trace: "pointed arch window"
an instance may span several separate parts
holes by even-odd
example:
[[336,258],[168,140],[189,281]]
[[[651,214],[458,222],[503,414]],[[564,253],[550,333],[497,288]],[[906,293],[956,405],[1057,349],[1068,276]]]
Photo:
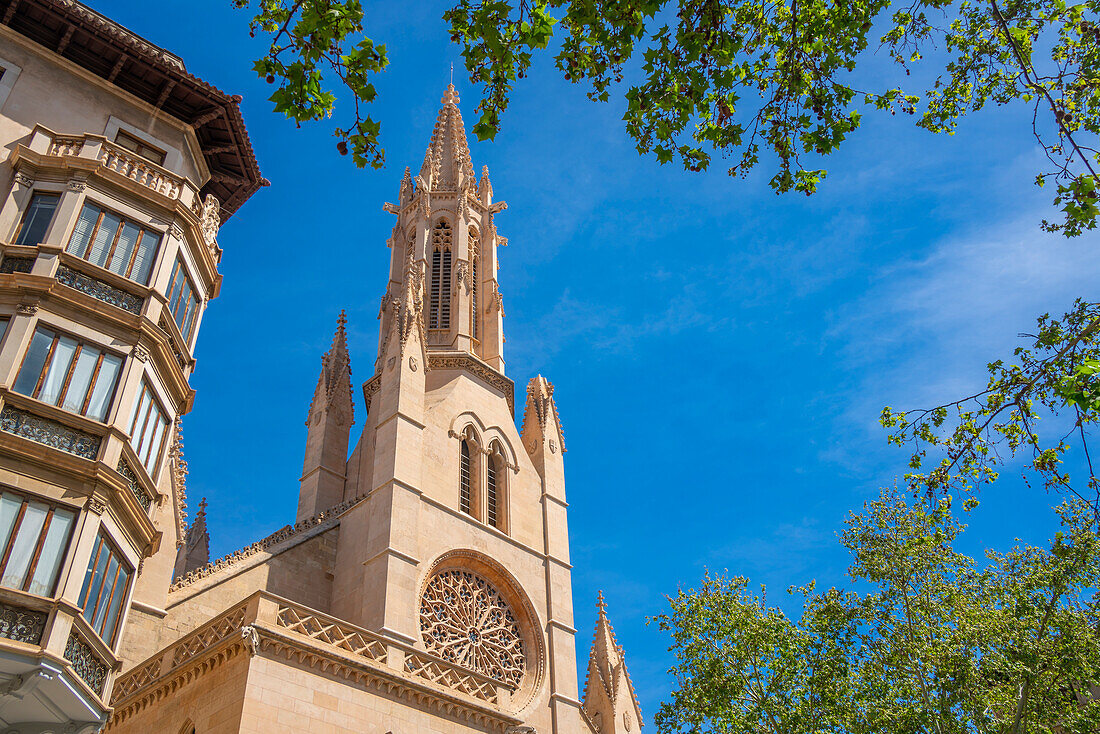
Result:
[[505,478],[503,458],[498,445],[495,444],[487,462],[486,479],[486,520],[489,525],[500,530],[504,530],[504,488],[503,484]]
[[434,227],[432,233],[432,260],[429,329],[450,329],[450,313],[452,266],[452,230],[448,222],[440,221]]
[[472,282],[470,306],[471,310],[470,316],[471,330],[471,336],[475,339],[480,339],[479,328],[478,300],[479,282],[480,245],[478,229],[471,228],[469,237],[470,241],[470,253]]
[[460,479],[460,508],[462,512],[472,515],[473,511],[472,503],[473,467],[472,451],[469,439],[464,439],[461,444]]

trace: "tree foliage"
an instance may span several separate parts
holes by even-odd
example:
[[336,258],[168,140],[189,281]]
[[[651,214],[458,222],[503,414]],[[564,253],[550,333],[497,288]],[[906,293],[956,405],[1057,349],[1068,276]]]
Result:
[[1100,578],[1100,545],[1091,508],[1075,499],[1059,507],[1062,529],[1047,547],[1018,546],[1006,553],[988,552],[984,568],[954,548],[963,527],[953,515],[949,500],[909,503],[896,493],[886,492],[849,520],[841,541],[851,554],[850,577],[871,590],[864,593],[791,589],[804,600],[800,619],[793,619],[750,590],[746,579],[707,575],[698,589],[682,590],[670,602],[672,611],[653,620],[673,637],[675,690],[654,719],[660,732],[751,732],[755,734],[1008,734],[1040,733],[1083,734],[1100,731],[1100,702],[1090,694],[1090,687],[1100,686],[1100,605],[1094,593]]
[[[1093,464],[1089,430],[1100,419],[1100,304],[1077,301],[1073,310],[1056,320],[1045,314],[1038,319],[1036,333],[1025,335],[1030,344],[1016,348],[1011,361],[997,360],[987,365],[989,377],[985,390],[932,408],[898,411],[885,407],[880,422],[890,431],[889,442],[912,449],[905,481],[915,496],[926,496],[932,501],[951,492],[961,493],[973,504],[977,490],[995,481],[1005,465],[1023,452],[1029,457],[1025,475],[1036,475],[1048,490],[1067,492],[1086,502],[1100,519],[1100,482]],[[1064,461],[1069,451],[1078,450],[1083,476],[1071,476]],[[933,451],[939,459],[929,462],[928,452]],[[1051,430],[1039,430],[1047,422]]]
[[[537,53],[546,53],[566,80],[583,85],[590,99],[607,102],[617,86],[625,96],[625,127],[640,152],[700,172],[717,156],[730,159],[729,174],[744,176],[767,157],[774,190],[813,193],[826,173],[822,161],[859,128],[867,111],[912,115],[917,125],[931,132],[953,134],[961,117],[990,105],[1023,104],[1032,112],[1033,135],[1049,161],[1034,179],[1039,186],[1053,182],[1059,215],[1043,225],[1072,237],[1096,226],[1100,120],[1100,0],[1072,3],[1061,0],[525,0],[459,0],[443,14],[462,53],[471,81],[482,89],[473,131],[483,140],[498,133],[514,85],[526,76]],[[352,96],[354,122],[336,130],[341,152],[351,151],[359,166],[383,164],[378,124],[366,110],[377,94],[370,79],[387,66],[385,47],[364,34],[364,12],[359,0],[233,0],[238,7],[253,9],[252,31],[270,38],[270,50],[254,64],[258,74],[277,86],[271,97],[276,109],[299,123],[331,116],[335,105],[334,87],[342,83]],[[930,81],[910,87],[909,80],[920,77]]]

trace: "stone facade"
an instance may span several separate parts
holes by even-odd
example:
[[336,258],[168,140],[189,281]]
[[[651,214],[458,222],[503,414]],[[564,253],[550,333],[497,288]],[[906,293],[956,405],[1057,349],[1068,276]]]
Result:
[[98,731],[109,716],[115,678],[123,666],[122,639],[135,610],[163,606],[186,519],[178,438],[179,417],[189,411],[195,395],[188,382],[195,365],[194,346],[205,307],[220,291],[218,228],[263,184],[240,114],[238,101],[187,73],[181,60],[73,0],[0,0],[0,333],[0,578],[0,730],[6,732]]
[[[64,721],[120,734],[252,732],[630,732],[641,725],[640,711],[602,603],[583,702],[578,684],[563,456],[566,445],[550,381],[536,376],[519,397],[505,372],[502,289],[497,277],[499,248],[507,244],[494,220],[508,205],[495,199],[487,168],[476,177],[454,87],[446,89],[419,173],[406,169],[395,202],[383,206],[397,218],[387,242],[392,257],[380,304],[378,348],[361,389],[366,407],[358,443],[349,445],[356,414],[343,313],[307,412],[303,469],[294,524],[210,563],[204,501],[189,519],[180,416],[191,408],[192,348],[204,307],[220,288],[218,226],[262,184],[236,102],[186,73],[182,61],[71,0],[0,0],[0,130],[12,151],[0,166],[0,189],[11,188],[0,208],[0,323],[0,490],[5,507],[41,505],[74,522],[71,541],[61,547],[55,594],[0,587],[0,651],[50,660],[54,683],[40,683],[23,670],[1,670],[0,724],[31,733],[51,724],[22,703],[55,697],[59,679],[78,693]],[[76,339],[89,354],[118,353],[119,381],[102,416],[48,393],[52,372],[30,380],[24,365],[48,342],[47,363],[70,346],[36,336],[46,328]],[[141,233],[157,246],[116,268],[114,252]],[[113,578],[101,612],[95,604],[100,580]],[[147,277],[130,272],[149,257]],[[40,233],[35,213],[50,205]],[[106,223],[116,228],[109,239],[96,234]]]

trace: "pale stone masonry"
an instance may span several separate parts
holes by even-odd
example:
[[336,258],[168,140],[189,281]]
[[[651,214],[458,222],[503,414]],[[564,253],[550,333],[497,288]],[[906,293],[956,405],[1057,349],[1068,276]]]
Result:
[[585,699],[578,697],[563,459],[564,437],[550,382],[540,376],[530,381],[522,404],[522,431],[516,428],[514,385],[504,372],[501,288],[496,276],[500,237],[493,218],[507,207],[494,199],[487,169],[475,179],[455,89],[447,88],[419,175],[406,170],[395,204],[384,205],[397,219],[387,244],[391,251],[389,275],[379,310],[380,336],[373,372],[361,386],[367,407],[361,438],[347,459],[354,412],[344,314],[323,362],[306,423],[306,444],[296,523],[253,545],[175,579],[163,601],[133,612],[121,652],[129,669],[116,688],[111,732],[267,732],[274,729],[307,732],[627,732],[641,728],[641,716],[620,648],[615,644],[601,599]]
[[[635,732],[642,714],[601,599],[583,699],[578,684],[563,455],[565,442],[551,382],[538,375],[519,397],[505,370],[502,289],[497,277],[499,249],[507,244],[494,223],[507,204],[495,199],[487,168],[476,176],[454,86],[446,89],[421,168],[404,172],[391,212],[390,264],[379,308],[379,341],[361,388],[366,410],[357,411],[343,312],[308,407],[298,506],[284,508],[292,524],[211,564],[205,500],[189,519],[180,420],[193,404],[194,342],[206,305],[220,289],[218,226],[263,184],[234,98],[189,75],[181,60],[73,0],[0,0],[0,132],[7,142],[0,173],[0,394],[0,541],[8,533],[0,567],[0,731],[37,734],[65,725],[83,734],[102,729],[123,734],[510,732],[571,734]],[[349,445],[358,412],[363,429],[355,447]],[[239,502],[264,502],[259,488]]]

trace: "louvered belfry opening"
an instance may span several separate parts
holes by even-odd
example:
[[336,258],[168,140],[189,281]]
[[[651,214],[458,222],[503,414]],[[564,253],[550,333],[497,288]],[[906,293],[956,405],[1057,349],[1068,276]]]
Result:
[[472,475],[471,452],[468,440],[463,440],[461,444],[460,483],[460,508],[462,512],[472,515],[471,489],[472,485]]
[[479,331],[478,326],[479,322],[478,303],[480,246],[478,230],[470,229],[470,251],[472,284],[471,291],[471,336],[475,339],[479,339]]
[[434,226],[432,234],[432,260],[429,329],[450,329],[450,315],[452,259],[452,229],[447,221],[440,221]]
[[500,515],[498,502],[499,496],[497,482],[498,473],[497,468],[498,455],[495,453],[488,458],[486,475],[487,485],[487,521],[490,526],[500,529],[499,520]]

